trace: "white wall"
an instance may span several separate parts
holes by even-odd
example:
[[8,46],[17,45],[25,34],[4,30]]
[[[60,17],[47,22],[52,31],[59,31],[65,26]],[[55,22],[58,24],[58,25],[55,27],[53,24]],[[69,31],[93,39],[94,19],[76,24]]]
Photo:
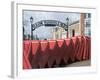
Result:
[[[13,80],[10,77],[10,72],[11,68],[10,70],[11,60],[10,62],[11,58],[11,47],[10,49],[11,45],[11,0],[0,0],[0,80]],[[72,5],[80,5],[81,7],[86,5],[87,6],[96,6],[98,10],[97,11],[97,16],[98,20],[97,18],[98,24],[98,29],[96,29],[96,33],[94,33],[98,35],[93,37],[97,38],[96,39],[96,43],[98,52],[97,59],[98,57],[98,62],[97,73],[79,74],[81,75],[77,74],[75,75],[71,75],[65,74],[67,75],[62,78],[58,76],[58,78],[55,78],[55,77],[52,79],[50,77],[47,79],[45,80],[53,80],[53,79],[56,80],[98,80],[100,79],[99,74],[100,76],[100,57],[99,59],[100,55],[100,50],[99,52],[100,48],[99,50],[100,46],[100,34],[99,36],[100,32],[100,21],[99,23],[100,19],[100,6],[99,4],[100,2],[97,2],[100,0],[32,0],[35,2],[33,3],[42,4],[46,4],[47,6],[47,4],[51,5],[49,4],[58,5],[63,5],[67,6],[67,4]],[[19,80],[32,80],[30,79],[16,79]]]

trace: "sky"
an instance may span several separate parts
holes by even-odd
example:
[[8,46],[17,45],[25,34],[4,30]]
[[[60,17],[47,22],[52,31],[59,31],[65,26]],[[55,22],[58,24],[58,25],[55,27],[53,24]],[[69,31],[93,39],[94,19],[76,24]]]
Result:
[[[39,21],[44,20],[55,20],[60,21],[66,24],[66,19],[68,16],[69,20],[69,24],[74,22],[80,19],[80,13],[75,13],[65,12],[67,13],[63,12],[50,12],[42,11],[38,11],[24,10],[23,13],[23,19],[25,31],[25,34],[30,34],[31,30],[30,18],[32,15],[33,19],[33,24]],[[51,38],[52,36],[51,32],[52,34],[51,30],[52,32],[52,27],[47,27],[47,28],[44,26],[42,26],[38,28],[33,32],[34,35],[38,35],[39,38],[45,38],[43,39],[47,38]]]

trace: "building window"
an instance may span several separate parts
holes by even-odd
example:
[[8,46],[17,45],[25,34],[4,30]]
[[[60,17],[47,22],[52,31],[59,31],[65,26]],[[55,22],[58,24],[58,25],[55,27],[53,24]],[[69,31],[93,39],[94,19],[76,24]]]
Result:
[[89,12],[88,14],[88,18],[91,18],[91,14]]
[[90,22],[86,22],[86,27],[90,27]]
[[84,18],[86,19],[87,18],[91,18],[91,13],[86,13],[88,14],[84,14]]
[[55,28],[56,33],[58,30],[58,28]]

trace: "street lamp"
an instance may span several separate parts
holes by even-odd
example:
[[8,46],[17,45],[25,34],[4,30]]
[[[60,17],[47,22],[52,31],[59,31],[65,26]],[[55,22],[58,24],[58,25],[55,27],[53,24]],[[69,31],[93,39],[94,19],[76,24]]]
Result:
[[68,16],[66,19],[67,24],[66,28],[67,34],[67,39],[69,37],[68,34],[69,36],[68,32],[69,20]]
[[33,17],[31,15],[30,19],[31,27],[31,41],[33,38]]

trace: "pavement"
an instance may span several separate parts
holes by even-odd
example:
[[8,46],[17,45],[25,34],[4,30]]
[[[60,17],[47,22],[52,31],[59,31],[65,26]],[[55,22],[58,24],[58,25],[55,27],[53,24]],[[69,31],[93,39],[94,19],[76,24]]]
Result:
[[85,60],[83,61],[79,61],[66,65],[66,67],[73,67],[86,66],[90,66],[91,64],[91,60]]

